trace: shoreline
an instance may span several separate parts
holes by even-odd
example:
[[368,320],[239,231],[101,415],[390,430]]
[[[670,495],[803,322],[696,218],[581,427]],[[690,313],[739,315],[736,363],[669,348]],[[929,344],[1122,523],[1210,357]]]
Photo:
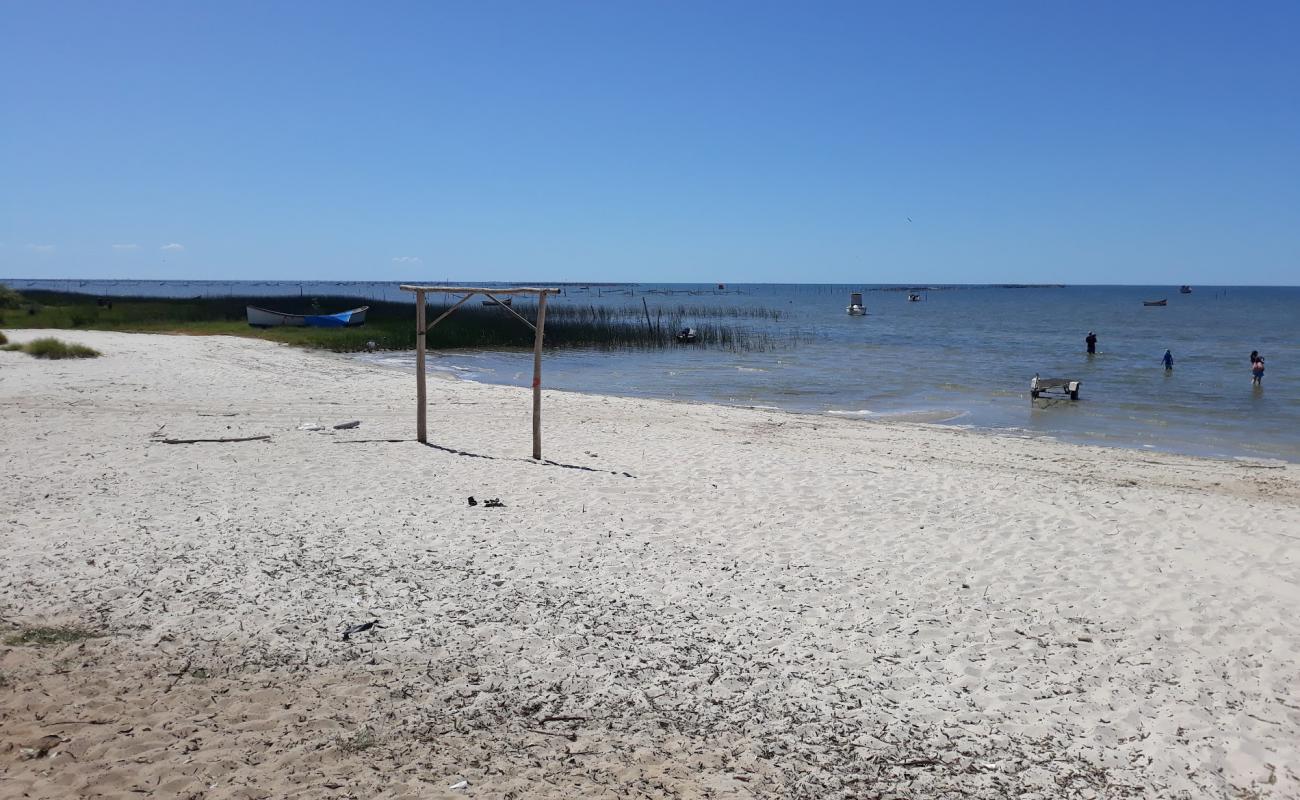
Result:
[[[705,353],[666,345],[604,358],[585,347],[645,334],[641,309],[617,300],[578,299],[554,308],[615,314],[622,324],[586,326],[551,341],[575,346],[548,351],[547,384],[592,393],[685,398],[722,404],[777,405],[801,412],[869,410],[898,419],[917,414],[930,421],[959,411],[963,416],[948,423],[989,430],[1023,430],[1063,441],[1216,457],[1276,458],[1300,464],[1300,408],[1294,374],[1284,370],[1270,376],[1269,389],[1246,389],[1234,379],[1241,364],[1228,354],[1263,347],[1278,367],[1297,360],[1287,309],[1297,294],[1253,296],[1248,290],[1231,302],[1214,296],[1180,301],[1170,314],[1133,315],[1134,296],[1115,286],[1100,292],[1081,287],[1045,293],[1032,307],[1055,322],[1022,342],[1010,334],[1025,322],[1023,303],[1008,291],[953,295],[951,303],[919,307],[901,302],[881,307],[871,322],[849,322],[822,287],[794,286],[760,298],[678,303],[657,299],[648,310],[690,322],[698,309],[722,334],[758,337],[747,345]],[[371,344],[398,355],[414,346],[409,304],[372,303],[367,329],[323,332],[288,328],[254,332],[244,324],[244,302],[301,312],[302,298],[282,308],[269,298],[216,298],[200,301],[132,301],[104,311],[90,295],[46,297],[39,314],[22,323],[64,328],[153,331],[158,319],[172,318],[179,329],[249,336],[359,353]],[[466,322],[476,333],[447,328],[432,343],[443,352],[458,353],[477,380],[509,380],[518,359],[493,353],[527,331],[514,320],[494,315]],[[1065,408],[1031,410],[1023,390],[1034,372],[1082,378],[1086,387],[1080,402]],[[1103,328],[1106,355],[1084,360],[1080,343],[1065,331]],[[1156,354],[1171,346],[1180,366],[1174,372],[1151,369]],[[331,308],[369,301],[317,298]],[[332,284],[313,287],[314,292],[339,289]],[[1201,328],[1208,323],[1216,333],[1207,338]],[[517,342],[526,352],[532,342],[521,337]],[[459,351],[457,344],[483,349]]]
[[[732,409],[745,409],[826,419],[832,418],[879,425],[896,424],[930,426],[967,431],[981,435],[1031,439],[1070,446],[1097,447],[1137,453],[1208,459],[1217,461],[1300,465],[1300,452],[1293,458],[1277,455],[1261,455],[1212,452],[1208,445],[1188,443],[1183,447],[1153,445],[1118,437],[1107,439],[1108,434],[1035,431],[1021,426],[1007,427],[959,422],[973,415],[971,409],[921,409],[908,411],[830,410],[820,411],[747,403],[730,403],[708,399],[655,397],[628,393],[608,393],[575,389],[546,387],[546,391],[597,397],[617,397],[632,400],[710,406]],[[383,360],[392,356],[413,357],[413,351],[390,351],[383,354],[357,353],[333,354],[358,361],[369,366],[400,371],[414,375],[414,366]],[[426,374],[449,380],[509,388],[523,388],[519,385],[487,381],[461,374],[463,368],[439,367],[434,358]],[[452,357],[462,355],[465,351],[455,349],[444,351],[429,350],[430,356]],[[521,350],[519,355],[532,355]]]
[[[0,625],[0,780],[35,798],[146,791],[263,797],[597,796],[608,791],[689,797],[1018,797],[1291,797],[1300,791],[1300,710],[1292,700],[1300,675],[1300,482],[1295,468],[986,434],[946,425],[876,423],[713,405],[544,390],[543,464],[530,460],[528,390],[452,379],[430,382],[430,448],[413,443],[414,380],[405,372],[253,339],[17,330],[15,342],[50,334],[102,350],[102,359],[56,363],[0,352],[1,524]],[[85,625],[96,637],[39,647],[11,643],[11,637],[39,625]],[[257,436],[268,441],[168,446],[158,439]],[[46,735],[59,737],[52,753],[25,759],[22,748]],[[373,620],[380,625],[342,640],[346,627]]]

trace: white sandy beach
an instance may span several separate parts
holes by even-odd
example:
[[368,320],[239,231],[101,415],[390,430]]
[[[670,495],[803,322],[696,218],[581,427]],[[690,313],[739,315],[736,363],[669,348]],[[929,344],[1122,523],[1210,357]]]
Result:
[[[531,462],[527,390],[431,379],[430,448],[415,442],[412,374],[254,340],[67,331],[56,335],[103,350],[102,359],[52,362],[0,351],[0,642],[30,626],[85,625],[98,637],[44,648],[0,643],[0,797],[315,798],[319,797],[1300,798],[1300,477],[1296,467],[1086,447],[922,425],[886,424],[754,410],[545,392],[544,465]],[[169,446],[160,438],[264,436],[270,440]],[[346,626],[377,619],[380,626],[342,640]],[[50,332],[5,331],[16,342]]]

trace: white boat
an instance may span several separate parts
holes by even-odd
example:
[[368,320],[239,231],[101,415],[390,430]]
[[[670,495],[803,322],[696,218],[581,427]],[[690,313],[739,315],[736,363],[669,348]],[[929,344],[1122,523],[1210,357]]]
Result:
[[352,327],[364,324],[369,306],[365,306],[334,314],[312,315],[296,315],[251,306],[246,306],[248,324],[253,327],[265,328],[286,326],[297,327]]
[[850,303],[846,310],[847,313],[852,316],[861,316],[867,313],[862,301],[862,292],[852,292],[850,298]]

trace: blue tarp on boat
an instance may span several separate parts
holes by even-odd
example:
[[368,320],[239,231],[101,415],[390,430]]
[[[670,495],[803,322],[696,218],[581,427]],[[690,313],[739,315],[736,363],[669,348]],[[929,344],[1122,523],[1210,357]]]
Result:
[[311,327],[322,327],[326,328],[339,327],[344,327],[350,324],[355,311],[346,311],[328,315],[309,315],[305,317],[305,325]]

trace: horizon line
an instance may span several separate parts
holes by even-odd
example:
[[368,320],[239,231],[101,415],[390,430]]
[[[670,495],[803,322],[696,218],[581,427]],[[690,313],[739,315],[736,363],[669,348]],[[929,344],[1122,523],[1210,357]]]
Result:
[[[1300,284],[1279,284],[1249,283],[1229,284],[1207,283],[1173,284],[1164,282],[1150,283],[1075,283],[1008,281],[957,282],[895,281],[858,282],[838,281],[723,281],[581,280],[541,280],[546,284],[560,286],[584,285],[588,286],[673,285],[703,286],[732,285],[757,286],[884,286],[912,288],[975,287],[1069,288],[1076,287],[1126,287],[1139,288],[1173,286],[1186,286],[1206,288],[1300,288]],[[388,284],[417,283],[422,280],[393,279],[369,280],[303,278],[269,279],[263,278],[50,278],[0,277],[0,284],[7,281],[100,283],[109,282],[157,283],[251,283],[274,284],[310,283],[325,284]],[[495,284],[518,284],[541,285],[537,279],[502,280],[477,278],[473,281]],[[460,280],[452,278],[442,278],[447,281]]]

